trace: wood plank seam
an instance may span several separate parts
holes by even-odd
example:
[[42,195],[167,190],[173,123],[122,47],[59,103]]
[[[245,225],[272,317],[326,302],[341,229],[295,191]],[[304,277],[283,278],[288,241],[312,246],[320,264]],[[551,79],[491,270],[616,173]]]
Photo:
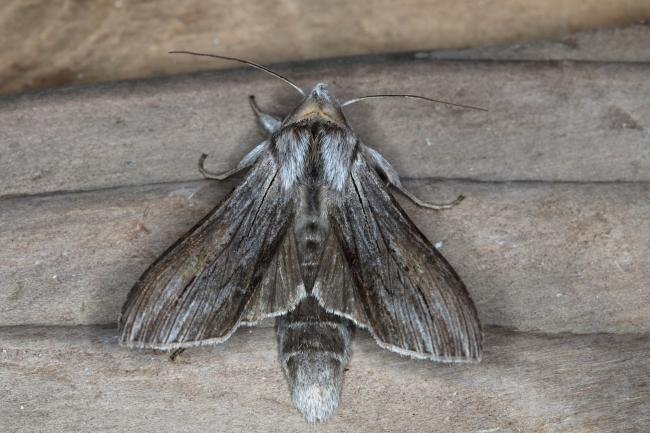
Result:
[[[542,180],[524,179],[502,180],[488,180],[463,177],[409,177],[401,176],[402,181],[406,183],[412,182],[450,183],[454,182],[473,183],[485,185],[505,185],[510,184],[515,185],[519,184],[524,185],[545,185],[549,184],[568,185],[650,185],[650,181],[640,180]],[[201,177],[196,177],[183,180],[175,180],[156,182],[108,186],[89,189],[63,190],[47,191],[36,193],[8,194],[0,195],[0,202],[4,200],[16,200],[38,198],[44,198],[60,196],[126,190],[141,187],[172,186],[195,183],[201,183],[207,185],[215,182],[206,180]],[[224,185],[235,184],[236,180],[229,180],[221,182]],[[235,175],[232,179],[241,179],[242,175]],[[400,196],[396,192],[395,195]]]

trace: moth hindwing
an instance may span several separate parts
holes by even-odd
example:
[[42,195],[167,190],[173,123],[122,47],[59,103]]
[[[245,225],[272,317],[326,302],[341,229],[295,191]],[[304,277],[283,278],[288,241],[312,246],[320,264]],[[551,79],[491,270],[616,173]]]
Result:
[[282,367],[289,381],[293,402],[309,422],[328,420],[339,406],[343,372],[349,360],[353,325],[367,329],[381,347],[412,357],[444,362],[480,361],[481,335],[476,309],[457,273],[414,225],[391,194],[391,186],[426,208],[443,209],[455,204],[426,204],[406,192],[395,170],[378,152],[360,142],[346,121],[340,105],[323,84],[318,84],[284,120],[262,112],[251,98],[252,108],[269,137],[247,154],[236,168],[225,174],[213,174],[203,168],[204,154],[199,163],[204,176],[221,180],[238,171],[249,169],[243,180],[226,199],[160,257],[138,280],[124,304],[119,322],[121,344],[137,348],[174,349],[224,342],[241,324],[252,324],[266,317],[277,316],[276,326]]

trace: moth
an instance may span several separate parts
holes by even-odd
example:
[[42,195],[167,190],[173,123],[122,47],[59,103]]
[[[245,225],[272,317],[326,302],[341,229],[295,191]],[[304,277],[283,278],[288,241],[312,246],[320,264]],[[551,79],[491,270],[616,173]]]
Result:
[[206,178],[221,180],[246,169],[245,177],[229,196],[156,260],[133,286],[119,318],[120,344],[131,348],[173,350],[225,342],[241,325],[252,325],[267,317],[275,317],[280,362],[289,384],[293,403],[309,422],[325,421],[333,415],[340,403],[343,373],[349,361],[353,328],[365,328],[381,347],[409,357],[447,363],[480,361],[482,337],[477,311],[461,279],[446,260],[412,222],[392,194],[393,189],[424,208],[448,209],[461,201],[463,196],[448,204],[424,203],[404,188],[394,167],[378,152],[361,141],[349,125],[341,108],[361,100],[384,96],[401,96],[432,100],[414,95],[370,95],[339,103],[322,82],[307,93],[291,81],[256,63],[234,58],[184,51],[180,52],[244,62],[285,81],[301,94],[302,100],[283,120],[260,110],[252,96],[250,102],[254,113],[268,137],[251,150],[234,169],[218,175],[204,169],[205,153],[199,159],[199,169]]

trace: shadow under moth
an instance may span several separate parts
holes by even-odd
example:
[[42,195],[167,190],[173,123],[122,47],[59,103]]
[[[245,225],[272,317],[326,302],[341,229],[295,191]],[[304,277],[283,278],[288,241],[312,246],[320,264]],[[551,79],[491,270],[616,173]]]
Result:
[[253,66],[287,82],[303,96],[299,105],[282,120],[260,110],[251,96],[252,109],[268,137],[245,156],[236,168],[222,174],[209,173],[204,167],[205,153],[198,164],[204,177],[221,180],[243,170],[249,170],[232,193],[151,265],[133,287],[119,317],[120,343],[128,347],[173,350],[225,342],[241,325],[252,325],[267,317],[275,317],[280,363],[288,381],[294,405],[309,422],[329,420],[339,405],[344,370],[350,358],[352,332],[355,327],[367,329],[381,347],[410,357],[441,362],[478,362],[481,357],[481,331],[475,307],[457,273],[407,216],[390,192],[392,187],[420,206],[435,209],[448,209],[462,200],[462,195],[452,203],[433,204],[420,201],[403,187],[396,171],[380,153],[361,142],[344,117],[342,107],[371,97],[394,96],[417,98],[468,108],[477,108],[411,95],[370,95],[339,103],[320,82],[307,94],[289,80],[260,65],[240,59],[197,53],[181,52],[238,61]]

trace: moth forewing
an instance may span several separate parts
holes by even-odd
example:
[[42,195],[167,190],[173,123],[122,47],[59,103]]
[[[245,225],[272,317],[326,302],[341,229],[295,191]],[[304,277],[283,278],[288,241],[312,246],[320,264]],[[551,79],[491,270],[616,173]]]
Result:
[[[255,165],[243,181],[228,198],[167,251],[146,271],[131,291],[122,311],[119,322],[122,344],[132,347],[143,348],[170,349],[223,342],[237,328],[246,309],[254,309],[248,302],[254,298],[260,302],[261,316],[284,313],[293,307],[300,295],[297,287],[267,288],[271,292],[281,290],[287,294],[279,298],[287,300],[283,306],[253,296],[263,282],[269,264],[276,261],[277,267],[274,271],[283,274],[292,271],[282,267],[286,262],[275,257],[285,249],[279,248],[293,217],[293,202],[290,196],[282,191],[277,174],[278,168],[273,157],[268,152]],[[272,308],[268,312],[264,306]]]
[[[356,321],[366,326],[382,347],[410,356],[444,362],[478,361],[481,355],[481,336],[477,313],[464,285],[453,269],[410,220],[388,191],[383,181],[369,166],[364,156],[359,154],[352,165],[343,202],[333,202],[330,210],[333,231],[339,242],[347,263],[355,263],[349,269],[355,282],[354,297],[363,307],[364,317],[354,317]],[[324,298],[325,307],[335,308]],[[319,293],[327,293],[327,288],[321,287]]]

